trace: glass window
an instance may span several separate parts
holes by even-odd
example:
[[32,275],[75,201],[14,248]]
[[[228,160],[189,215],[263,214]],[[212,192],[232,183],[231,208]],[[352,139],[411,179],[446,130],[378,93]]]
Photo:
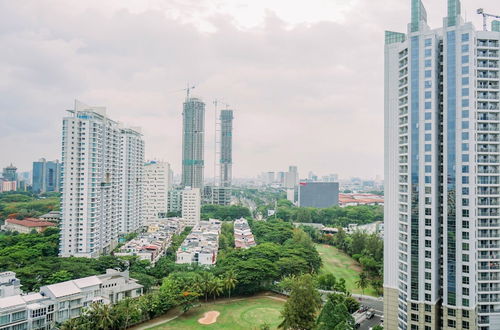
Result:
[[462,135],[462,140],[469,140],[469,133],[467,132],[463,132]]
[[426,68],[428,68],[432,67],[432,60],[428,59],[429,60],[425,60],[424,64]]
[[462,143],[462,151],[468,151],[469,149],[469,144],[467,143]]
[[425,109],[427,110],[432,109],[432,102],[425,102]]
[[462,34],[461,38],[462,42],[466,42],[469,41],[469,33],[465,33],[463,34]]
[[469,162],[469,155],[467,154],[463,154],[462,157],[462,162]]
[[425,78],[431,78],[432,76],[432,71],[430,70],[425,70],[424,74]]
[[462,168],[462,173],[469,173],[469,166],[467,165],[463,165]]
[[469,116],[469,110],[463,110],[462,113],[462,118],[468,118]]
[[432,171],[432,166],[428,165],[426,165],[425,168],[425,173],[431,173]]
[[426,135],[425,133],[425,141],[431,141],[432,139],[432,135],[427,133]]
[[467,77],[463,77],[462,80],[462,85],[469,85],[469,78]]
[[424,116],[425,120],[431,120],[432,118],[432,113],[430,112],[425,112]]
[[425,162],[431,162],[432,160],[432,156],[430,155],[425,155]]
[[431,144],[425,144],[425,150],[426,152],[431,151]]
[[469,46],[468,44],[464,44],[463,46],[462,44],[462,52],[469,52]]
[[432,183],[431,178],[430,176],[425,176],[425,183],[427,184],[431,184]]
[[463,121],[462,124],[462,129],[468,129],[469,127],[469,122],[467,121]]
[[462,58],[462,64],[467,64],[469,61],[469,56],[467,55],[463,55]]
[[432,50],[430,49],[425,49],[424,54],[425,52],[425,57],[431,57],[432,53]]
[[425,47],[432,46],[432,39],[430,38],[426,39],[425,40]]
[[462,107],[469,107],[469,99],[463,99],[462,102]]
[[426,131],[427,130],[431,130],[432,128],[432,127],[431,123],[425,123],[424,127]]
[[469,177],[467,176],[463,176],[462,179],[462,184],[469,184]]
[[463,67],[462,68],[462,74],[469,74],[469,66],[465,66]]
[[462,88],[462,96],[469,96],[469,88]]
[[425,88],[431,88],[432,86],[432,82],[428,80],[426,81],[425,82]]
[[425,99],[431,99],[432,97],[432,93],[431,91],[427,91],[423,94],[425,95]]

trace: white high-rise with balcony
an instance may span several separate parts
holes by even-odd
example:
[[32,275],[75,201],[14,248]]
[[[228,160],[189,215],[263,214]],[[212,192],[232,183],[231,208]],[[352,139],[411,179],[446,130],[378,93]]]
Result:
[[[60,256],[96,257],[104,253],[108,253],[116,246],[119,234],[137,229],[138,224],[142,222],[142,168],[144,160],[144,143],[138,131],[124,128],[116,122],[107,117],[105,107],[91,107],[75,100],[75,109],[69,110],[70,116],[63,118],[62,145],[62,161],[61,176],[62,184]],[[138,209],[132,212],[133,207]]]
[[411,0],[411,18],[407,33],[386,32],[385,61],[385,223],[384,292],[385,326],[389,329],[472,329],[489,330],[500,329],[500,119],[499,97],[500,24],[495,21],[491,31],[476,30],[471,23],[465,23],[461,18],[460,0],[448,0],[448,13],[441,28],[431,29],[426,22],[426,13],[421,0]]
[[182,208],[181,212],[183,220],[189,225],[192,226],[197,224],[200,222],[201,212],[201,192],[199,188],[186,187],[182,192]]
[[162,161],[149,161],[144,166],[144,217],[146,223],[157,220],[158,218],[166,217],[168,209],[168,193],[172,186],[170,164]]

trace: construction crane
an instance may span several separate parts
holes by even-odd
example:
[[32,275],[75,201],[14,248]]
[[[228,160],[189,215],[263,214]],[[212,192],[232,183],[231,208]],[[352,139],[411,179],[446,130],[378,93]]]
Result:
[[479,8],[476,13],[483,16],[483,30],[486,31],[487,31],[487,18],[490,17],[500,19],[500,15],[497,15],[485,13],[483,8]]

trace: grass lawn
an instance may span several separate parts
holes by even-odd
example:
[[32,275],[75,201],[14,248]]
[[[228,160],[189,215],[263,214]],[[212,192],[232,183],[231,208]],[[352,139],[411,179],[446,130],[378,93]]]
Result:
[[[323,264],[321,271],[329,272],[335,275],[337,279],[344,278],[346,282],[347,289],[351,292],[361,294],[361,290],[355,284],[361,271],[361,266],[352,258],[343,252],[332,246],[321,244],[316,244],[317,250],[322,258]],[[374,296],[376,296],[375,290],[371,287],[365,288],[364,294]]]
[[[283,306],[284,301],[262,296],[258,297],[243,298],[236,301],[225,301],[203,304],[199,307],[195,308],[173,320],[148,329],[259,329],[260,325],[266,323],[270,325],[272,329],[276,329],[281,321],[280,312]],[[198,319],[202,318],[204,313],[209,311],[217,311],[221,313],[214,324],[207,325],[198,324]]]

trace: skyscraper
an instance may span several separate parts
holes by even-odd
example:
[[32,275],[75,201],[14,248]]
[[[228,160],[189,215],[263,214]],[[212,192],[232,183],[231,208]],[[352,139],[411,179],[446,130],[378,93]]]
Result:
[[233,110],[221,110],[220,117],[220,122],[221,128],[220,132],[221,136],[220,147],[220,187],[231,187],[232,175],[232,141],[233,119]]
[[411,19],[407,33],[386,32],[385,49],[385,217],[384,296],[385,326],[389,329],[500,329],[500,190],[499,186],[500,160],[499,67],[500,31],[479,31],[461,19],[460,0],[448,0],[448,13],[442,28],[432,29],[426,24],[426,12],[421,0],[411,0]]
[[2,176],[5,181],[17,181],[17,168],[11,163],[10,165],[4,168],[3,169]]
[[199,98],[188,97],[183,105],[183,143],[182,166],[182,181],[181,185],[184,187],[203,188],[204,181],[203,177],[204,165],[204,132],[205,104]]
[[141,205],[142,191],[141,173],[144,160],[144,144],[137,130],[123,128],[120,124],[108,118],[104,107],[91,107],[75,100],[75,109],[67,111],[71,114],[63,119],[62,142],[62,160],[61,173],[62,183],[60,256],[65,257],[73,256],[86,257],[96,257],[103,253],[108,253],[116,246],[119,233],[125,230],[134,230],[142,221],[142,215],[140,211],[135,213],[130,210]]
[[39,161],[33,162],[32,183],[32,189],[34,193],[57,192],[60,190],[60,178],[61,166],[58,160],[52,161],[47,161],[43,157]]

